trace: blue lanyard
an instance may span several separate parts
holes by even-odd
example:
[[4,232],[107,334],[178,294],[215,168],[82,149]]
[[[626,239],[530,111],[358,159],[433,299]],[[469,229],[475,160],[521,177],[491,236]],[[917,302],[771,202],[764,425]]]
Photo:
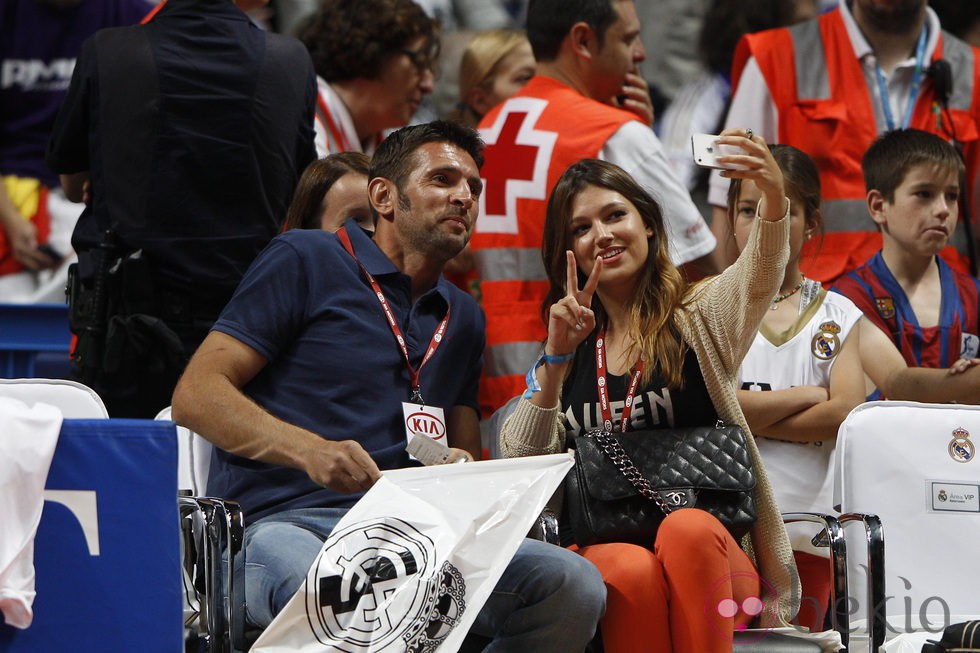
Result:
[[[916,50],[916,62],[904,118],[900,127],[905,129],[909,126],[914,107],[920,88],[924,60],[927,31],[924,25],[918,40]],[[876,71],[879,89],[880,99],[888,130],[895,130],[896,126],[891,111],[890,100],[884,75],[876,59]]]

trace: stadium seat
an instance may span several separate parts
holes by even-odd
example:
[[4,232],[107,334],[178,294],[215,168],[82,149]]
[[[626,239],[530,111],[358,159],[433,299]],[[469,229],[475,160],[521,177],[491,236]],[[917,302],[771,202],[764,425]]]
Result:
[[70,371],[69,350],[72,337],[68,327],[68,307],[64,304],[0,304],[0,377],[5,378],[33,377],[39,361],[48,363],[47,370],[66,374]]
[[[858,582],[851,593],[860,611],[874,614],[881,624],[872,637],[870,649],[899,638],[923,640],[923,632],[935,637],[948,624],[980,617],[980,570],[963,556],[980,538],[980,463],[976,462],[975,440],[980,436],[980,407],[889,401],[866,403],[854,409],[840,427],[836,452],[835,490],[842,512],[874,512],[889,532],[887,571],[881,570],[882,587],[875,597]],[[863,579],[866,570],[855,561],[849,563],[849,577]]]
[[96,419],[110,417],[102,400],[94,390],[78,382],[60,379],[20,378],[0,378],[0,395],[20,400],[30,406],[39,403],[51,404],[60,409],[65,419]]

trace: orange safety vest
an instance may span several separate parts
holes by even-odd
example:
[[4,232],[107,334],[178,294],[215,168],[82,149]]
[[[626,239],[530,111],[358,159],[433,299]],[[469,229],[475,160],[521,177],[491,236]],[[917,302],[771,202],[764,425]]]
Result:
[[[732,75],[734,89],[750,55],[758,63],[779,114],[778,142],[792,144],[812,156],[820,172],[825,237],[805,242],[800,260],[801,269],[807,276],[827,283],[866,262],[881,248],[881,236],[866,207],[866,194],[861,164],[864,153],[884,127],[876,124],[871,95],[838,8],[813,20],[744,36],[737,46]],[[925,74],[909,126],[950,138],[955,133],[956,140],[963,144],[967,171],[967,202],[980,164],[980,51],[942,31],[931,60],[944,58],[952,68],[953,86],[949,99],[949,117],[939,110],[934,84]],[[965,232],[958,228],[942,256],[956,269],[969,273]]]
[[481,171],[485,187],[480,199],[480,213],[471,242],[487,324],[487,346],[480,388],[481,407],[485,417],[525,389],[525,374],[540,354],[547,331],[541,316],[541,305],[549,288],[540,250],[548,195],[562,173],[581,158],[596,158],[607,140],[626,122],[637,119],[634,114],[594,101],[552,78],[536,75],[520,92],[485,115],[478,128],[486,144],[485,161]]

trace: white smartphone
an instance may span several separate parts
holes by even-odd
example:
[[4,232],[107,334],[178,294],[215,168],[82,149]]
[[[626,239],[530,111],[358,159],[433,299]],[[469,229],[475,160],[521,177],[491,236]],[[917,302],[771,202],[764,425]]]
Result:
[[741,170],[747,167],[739,164],[720,164],[717,160],[717,156],[734,155],[744,154],[746,152],[741,147],[717,143],[718,135],[700,133],[692,134],[691,140],[693,160],[698,166],[710,168]]

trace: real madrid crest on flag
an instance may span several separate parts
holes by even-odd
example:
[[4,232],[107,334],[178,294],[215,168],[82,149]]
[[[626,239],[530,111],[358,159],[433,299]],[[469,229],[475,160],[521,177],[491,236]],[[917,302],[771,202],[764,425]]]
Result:
[[842,329],[836,322],[831,320],[820,324],[818,332],[811,341],[811,352],[814,357],[823,360],[828,360],[834,357],[839,350],[840,346],[839,335]]
[[952,433],[953,438],[948,447],[949,454],[955,462],[966,463],[972,461],[975,454],[975,446],[969,438],[969,432],[963,428],[955,428]]
[[384,650],[397,639],[401,641],[396,649],[421,653],[435,650],[451,631],[465,611],[465,583],[459,570],[448,561],[439,565],[433,539],[402,519],[380,517],[336,530],[321,551],[307,580],[306,611],[315,638],[322,644],[344,641],[354,650]]
[[874,300],[876,308],[881,317],[886,320],[892,319],[895,315],[895,310],[893,298],[885,296],[887,297],[875,297]]
[[570,453],[454,465],[441,465],[387,471],[337,525],[311,566],[305,584],[252,646],[252,653],[448,653],[455,652],[532,524],[573,463]]

